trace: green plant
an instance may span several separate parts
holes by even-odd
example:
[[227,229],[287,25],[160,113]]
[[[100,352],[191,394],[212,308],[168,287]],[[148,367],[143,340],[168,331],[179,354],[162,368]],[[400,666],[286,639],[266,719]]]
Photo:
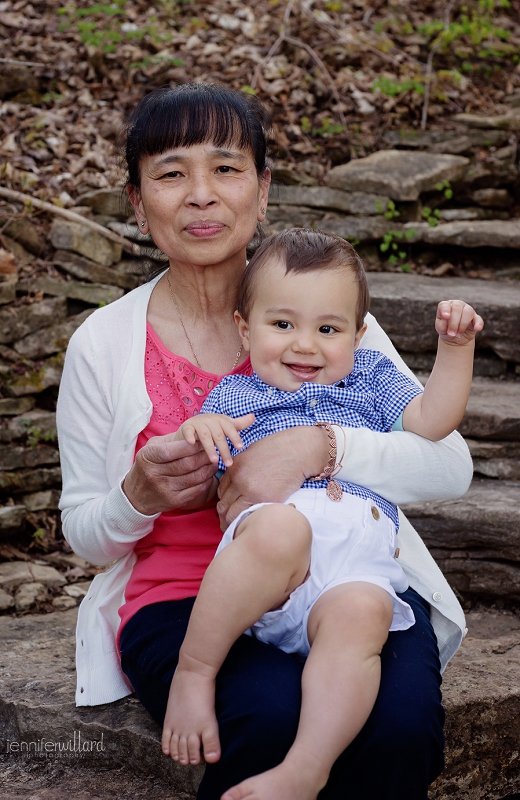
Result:
[[424,95],[424,80],[421,78],[399,78],[395,79],[387,76],[380,76],[373,83],[371,88],[373,92],[380,90],[381,93],[391,97],[396,97],[410,90],[414,90],[420,95]]
[[446,52],[459,41],[475,50],[482,42],[494,37],[504,42],[510,37],[511,33],[502,27],[495,25],[494,18],[499,8],[510,8],[509,0],[477,0],[476,3],[461,6],[458,18],[452,21],[446,26],[442,20],[435,20],[419,27],[417,31],[429,37],[435,37],[432,45],[441,52]]
[[312,130],[312,137],[325,136],[330,136],[343,133],[344,129],[343,125],[336,123],[328,117],[322,119],[320,127],[316,128]]
[[38,528],[33,532],[32,537],[34,539],[39,543],[40,542],[44,539],[45,534],[45,530],[42,528]]
[[437,209],[433,210],[428,207],[424,207],[422,211],[422,216],[428,223],[431,227],[436,227],[441,216],[441,212]]
[[450,183],[447,179],[439,182],[435,186],[436,190],[443,193],[444,197],[449,200],[453,197],[453,191]]
[[392,265],[397,266],[404,272],[410,272],[410,264],[404,261],[407,256],[407,252],[402,248],[404,243],[401,240],[410,241],[416,234],[416,229],[408,229],[404,231],[389,231],[383,236],[383,240],[380,246],[380,252],[389,254],[387,258],[388,262]]
[[27,442],[29,446],[34,447],[41,442],[52,442],[56,440],[56,431],[52,429],[46,431],[36,425],[31,425],[29,420],[24,420],[23,423],[27,430]]

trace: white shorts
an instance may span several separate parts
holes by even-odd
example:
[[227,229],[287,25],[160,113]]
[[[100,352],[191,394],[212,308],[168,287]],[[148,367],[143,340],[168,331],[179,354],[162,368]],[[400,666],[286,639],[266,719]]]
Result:
[[[311,525],[313,534],[311,552],[310,572],[306,580],[293,591],[283,606],[265,614],[247,633],[266,643],[270,643],[287,652],[307,656],[310,650],[307,634],[307,622],[312,607],[322,594],[335,586],[355,581],[368,582],[379,586],[388,592],[392,600],[394,612],[390,630],[404,630],[412,626],[415,620],[411,607],[395,595],[408,589],[408,582],[405,574],[395,557],[397,538],[395,525],[374,502],[344,492],[341,501],[333,502],[327,497],[325,489],[299,489],[285,502],[293,504],[307,519]],[[232,542],[236,528],[247,516],[268,503],[260,503],[252,506],[237,517],[224,534],[216,554]]]

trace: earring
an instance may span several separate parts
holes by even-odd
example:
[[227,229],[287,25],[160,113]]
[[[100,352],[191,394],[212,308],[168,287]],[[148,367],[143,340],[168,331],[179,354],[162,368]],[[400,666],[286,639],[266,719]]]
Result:
[[265,214],[266,213],[266,209],[265,207],[261,207],[261,209],[260,209],[262,214]]
[[142,226],[140,227],[145,227],[147,223],[146,224],[146,220],[142,220],[144,221],[141,221],[140,225]]

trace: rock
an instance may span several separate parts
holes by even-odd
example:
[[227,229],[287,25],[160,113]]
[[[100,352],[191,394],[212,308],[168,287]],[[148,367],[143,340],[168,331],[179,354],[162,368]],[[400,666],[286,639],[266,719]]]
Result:
[[33,332],[49,326],[65,318],[67,310],[65,298],[52,298],[29,304],[7,309],[0,310],[0,343],[6,344],[16,341]]
[[17,438],[31,434],[39,438],[44,438],[51,440],[56,438],[56,413],[40,409],[35,409],[10,420],[8,424],[9,431]]
[[[82,759],[74,759],[74,766],[107,776],[106,770],[117,769],[148,777],[149,791],[161,779],[168,787],[161,797],[172,798],[172,792],[194,795],[204,767],[190,768],[181,767],[162,754],[160,746],[161,729],[151,719],[137,699],[129,697],[108,705],[77,708],[74,703],[75,681],[74,657],[75,651],[74,637],[77,607],[62,612],[13,618],[9,616],[0,617],[0,639],[4,645],[0,667],[0,725],[5,739],[11,742],[40,740],[66,742],[80,735],[82,742],[101,742],[103,749],[95,747],[94,752],[84,751]],[[111,788],[112,797],[135,797],[132,793],[121,795],[116,786]],[[69,783],[67,792],[63,800],[71,796]]]
[[13,505],[9,506],[0,506],[0,538],[5,538],[10,536],[23,530],[25,524],[26,514],[26,509],[24,505]]
[[316,179],[305,173],[291,169],[287,167],[277,167],[275,166],[272,171],[272,179],[275,185],[279,184],[286,185],[317,186],[318,182]]
[[50,241],[57,250],[71,250],[92,260],[99,264],[107,267],[121,259],[122,250],[121,246],[114,243],[101,234],[81,224],[60,219],[55,219],[50,230]]
[[133,223],[112,221],[107,224],[108,228],[121,236],[132,240],[138,243],[153,243],[153,239],[149,233],[145,234],[141,233],[137,224]]
[[77,198],[78,205],[89,206],[95,213],[120,218],[126,220],[133,212],[133,208],[123,187],[114,189],[105,189],[95,190],[82,195]]
[[85,597],[91,584],[91,580],[87,582],[79,582],[74,584],[68,585],[64,587],[64,591],[69,597],[74,598],[81,598]]
[[2,282],[0,285],[0,305],[4,305],[13,302],[16,298],[16,285],[11,282]]
[[457,500],[431,501],[404,505],[403,511],[426,543],[451,585],[465,597],[494,599],[502,597],[511,600],[520,600],[520,523],[519,484],[515,482],[475,479],[465,496]]
[[53,588],[62,586],[67,583],[66,579],[54,567],[38,565],[32,562],[14,561],[0,563],[0,587],[7,591],[17,589],[21,584],[37,582],[48,588]]
[[314,227],[317,222],[323,215],[323,213],[311,208],[298,206],[276,205],[269,208],[267,220],[271,232],[279,231],[294,227],[304,227],[309,228]]
[[433,278],[411,274],[383,273],[367,273],[371,297],[371,311],[388,334],[398,349],[407,352],[421,352],[437,349],[437,336],[433,327],[438,301],[447,298],[462,298],[475,307],[485,320],[485,328],[477,337],[477,348],[490,348],[502,359],[520,362],[520,328],[518,324],[520,305],[520,287],[513,284],[473,279],[453,278]]
[[55,264],[77,278],[93,283],[97,283],[120,286],[124,289],[130,290],[134,288],[138,285],[138,281],[131,275],[122,273],[114,269],[103,266],[96,263],[74,253],[60,250],[56,252],[53,260]]
[[446,729],[446,765],[442,774],[429,788],[428,797],[432,800],[489,800],[493,798],[517,797],[520,787],[517,744],[520,739],[520,621],[518,616],[508,612],[484,608],[468,612],[466,620],[469,631],[460,649],[449,664],[443,676],[443,703],[447,712]]
[[57,610],[64,610],[72,608],[77,605],[76,598],[66,595],[64,596],[59,596],[55,597],[52,601],[52,606]]
[[2,589],[0,589],[0,612],[1,612],[13,607],[15,605],[15,601],[13,597]]
[[43,555],[43,560],[51,564],[62,566],[66,566],[69,568],[79,568],[86,572],[93,572],[104,571],[105,567],[97,567],[73,553],[56,552]]
[[480,476],[490,478],[502,480],[513,480],[520,481],[520,458],[516,459],[489,459],[473,458],[473,465],[474,473]]
[[109,285],[88,283],[84,283],[76,281],[66,281],[53,278],[39,277],[32,281],[30,285],[20,281],[19,287],[21,290],[42,291],[46,294],[64,298],[76,299],[96,306],[108,304],[120,298],[124,294],[124,290],[119,287]]
[[21,397],[19,398],[8,398],[0,399],[0,416],[15,416],[31,410],[35,404],[34,398],[30,397]]
[[51,488],[50,490],[42,491],[24,495],[22,497],[22,501],[28,512],[31,512],[43,510],[57,510],[61,493]]
[[471,129],[465,133],[440,131],[430,132],[421,132],[413,130],[407,131],[392,131],[385,134],[383,139],[393,146],[413,148],[424,148],[433,152],[456,154],[462,153],[476,146],[500,146],[508,141],[510,135],[506,132],[492,129],[488,130]]
[[[440,218],[448,222],[451,221],[458,221],[490,219],[509,219],[509,212],[504,212],[490,211],[483,208],[473,207],[468,208],[458,208],[440,209]],[[478,190],[481,191],[489,191],[487,190]]]
[[356,215],[372,215],[383,214],[387,209],[389,198],[376,194],[371,194],[363,192],[347,192],[326,187],[272,186],[269,195],[269,212],[274,205],[297,206],[322,209],[332,209]]
[[39,582],[34,582],[32,583],[25,583],[19,586],[14,596],[16,610],[20,612],[28,611],[31,607],[35,606],[37,595],[44,595],[46,590],[43,584]]
[[421,152],[407,152],[395,150],[378,151],[367,157],[354,160],[330,170],[327,182],[330,187],[351,191],[373,192],[389,196],[394,200],[416,200],[422,192],[434,190],[437,183],[446,180],[452,182],[459,180],[465,173],[469,160],[461,156],[447,155],[437,155]]
[[[506,373],[507,369],[507,363],[501,359],[481,356],[477,353],[473,367],[473,376],[478,377],[497,377]],[[401,352],[400,354],[405,362],[413,371],[418,372],[431,373],[435,359],[435,353],[431,352],[425,353],[417,353]]]
[[405,230],[410,232],[410,242],[423,242],[433,245],[453,245],[471,248],[480,247],[515,248],[520,247],[520,220],[503,221],[499,220],[469,221],[449,222],[432,227],[426,223],[405,223]]
[[45,242],[40,236],[36,227],[26,216],[13,220],[6,225],[4,232],[13,239],[21,243],[26,250],[38,256],[42,254],[45,247]]
[[21,356],[31,359],[39,359],[49,355],[65,350],[71,337],[74,332],[92,312],[94,309],[87,309],[76,316],[70,317],[64,322],[47,328],[35,334],[30,334],[14,344],[14,350]]
[[28,371],[25,375],[17,377],[7,376],[4,380],[4,385],[7,392],[12,396],[16,397],[26,395],[37,394],[50,387],[58,387],[60,383],[63,369],[64,353],[61,353],[46,360],[38,367]]
[[453,117],[454,121],[461,123],[471,128],[482,128],[497,129],[509,131],[520,131],[520,109],[514,109],[504,115],[489,116],[464,113],[458,114]]
[[501,208],[509,208],[514,202],[513,198],[506,189],[487,188],[489,189],[479,189],[472,193],[472,200],[479,205],[484,207]]
[[[145,276],[150,265],[150,262],[143,259],[124,259],[114,266],[118,272],[137,276],[141,279]],[[141,283],[142,279],[138,282]]]
[[482,188],[493,188],[502,187],[505,185],[514,185],[518,178],[518,169],[513,163],[489,162],[472,163],[467,170],[460,182],[455,187],[456,197],[460,198],[466,192]]
[[40,83],[39,78],[36,76],[33,68],[20,64],[16,64],[0,63],[0,99],[12,94],[29,91],[38,91]]
[[459,428],[459,432],[465,436],[481,439],[490,439],[520,441],[520,382],[499,382],[476,377],[472,384],[472,389],[465,416]]
[[334,233],[356,244],[380,240],[390,231],[399,233],[403,231],[403,225],[386,219],[382,216],[362,217],[351,216],[334,219],[326,219],[316,223],[316,228],[325,232]]
[[48,468],[44,467],[31,470],[24,470],[13,472],[0,472],[0,492],[5,495],[36,492],[45,489],[59,487],[61,484],[61,469],[57,467]]
[[24,468],[30,468],[47,464],[55,464],[59,463],[59,454],[56,448],[41,444],[32,447],[12,446],[0,446],[0,470],[8,470]]

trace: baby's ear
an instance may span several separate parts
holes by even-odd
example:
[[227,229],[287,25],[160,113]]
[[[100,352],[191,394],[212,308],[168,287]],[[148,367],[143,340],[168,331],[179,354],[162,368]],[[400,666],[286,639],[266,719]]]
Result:
[[234,311],[234,320],[238,327],[239,336],[240,336],[244,350],[249,353],[249,326],[247,322],[242,318],[238,311]]
[[360,330],[356,333],[355,342],[355,348],[357,348],[361,340],[365,333],[367,328],[367,324],[365,323]]

